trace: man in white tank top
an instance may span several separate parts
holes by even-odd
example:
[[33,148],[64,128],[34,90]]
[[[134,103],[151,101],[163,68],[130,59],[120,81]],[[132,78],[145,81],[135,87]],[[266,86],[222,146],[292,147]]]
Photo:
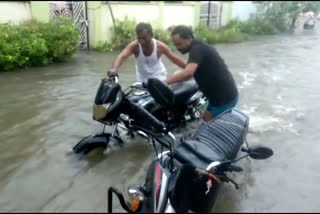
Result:
[[163,81],[167,78],[167,72],[161,60],[161,54],[167,55],[168,59],[181,68],[185,68],[186,64],[183,59],[176,55],[170,50],[166,44],[153,38],[153,34],[151,25],[147,23],[139,23],[136,27],[137,40],[130,42],[126,47],[116,58],[111,69],[108,72],[108,77],[117,73],[120,66],[132,53],[135,57],[136,65],[136,74],[138,82],[146,82],[150,78],[157,78]]

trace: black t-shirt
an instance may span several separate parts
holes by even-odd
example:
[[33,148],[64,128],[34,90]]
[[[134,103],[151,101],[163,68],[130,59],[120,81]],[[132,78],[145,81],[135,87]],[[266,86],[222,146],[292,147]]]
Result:
[[224,61],[213,47],[199,40],[193,40],[191,46],[188,63],[195,63],[199,65],[194,75],[194,78],[198,85],[200,89],[208,99],[210,104],[214,106],[219,106],[227,103],[231,101],[238,96],[238,91],[235,82]]

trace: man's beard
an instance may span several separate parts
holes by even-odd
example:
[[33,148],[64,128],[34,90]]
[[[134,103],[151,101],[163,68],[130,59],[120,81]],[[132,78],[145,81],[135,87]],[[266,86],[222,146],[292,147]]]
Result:
[[190,52],[191,48],[191,46],[187,46],[186,48],[182,49],[178,49],[179,52],[183,54],[187,54],[186,53]]
[[179,49],[178,51],[183,54],[185,54],[189,52],[189,50],[187,49]]

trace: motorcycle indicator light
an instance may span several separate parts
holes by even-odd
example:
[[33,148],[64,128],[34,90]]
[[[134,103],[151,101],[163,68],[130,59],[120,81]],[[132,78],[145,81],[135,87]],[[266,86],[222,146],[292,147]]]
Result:
[[141,187],[137,185],[133,185],[128,188],[128,194],[131,200],[130,206],[130,210],[133,212],[137,212],[141,205],[144,200],[145,196],[143,192],[142,187]]
[[135,200],[132,200],[130,207],[130,209],[132,212],[136,212],[140,206],[140,201],[137,199],[133,199]]

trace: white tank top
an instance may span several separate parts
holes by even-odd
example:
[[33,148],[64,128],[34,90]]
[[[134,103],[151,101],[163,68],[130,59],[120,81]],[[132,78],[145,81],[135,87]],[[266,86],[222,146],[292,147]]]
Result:
[[141,47],[140,43],[138,43],[139,47],[139,55],[135,58],[136,62],[136,71],[137,81],[140,82],[146,82],[150,78],[157,78],[163,81],[167,78],[167,73],[166,69],[163,64],[160,57],[158,59],[157,52],[157,43],[155,39],[153,37],[152,41],[153,39],[154,46],[152,54],[149,56],[145,56]]

